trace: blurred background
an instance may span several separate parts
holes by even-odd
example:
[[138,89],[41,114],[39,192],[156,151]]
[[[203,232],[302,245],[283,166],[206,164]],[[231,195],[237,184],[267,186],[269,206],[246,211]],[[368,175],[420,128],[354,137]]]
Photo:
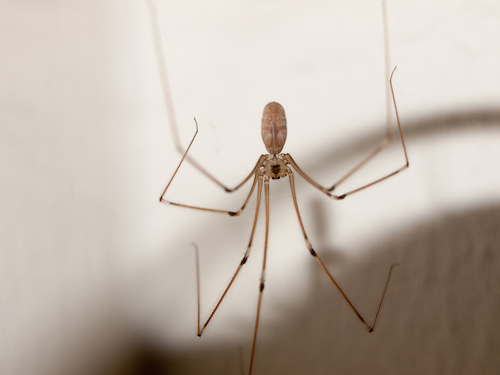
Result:
[[[0,232],[0,374],[244,374],[248,371],[263,252],[264,230],[262,210],[250,259],[202,338],[197,338],[196,269],[193,243],[200,248],[202,319],[208,317],[246,251],[255,209],[255,196],[241,217],[229,217],[159,204],[158,199],[180,160],[171,132],[173,112],[166,109],[166,95],[172,98],[182,144],[186,147],[194,132],[194,116],[200,131],[190,153],[211,173],[232,188],[247,176],[264,150],[260,134],[261,109],[268,101],[280,101],[288,116],[288,140],[283,151],[291,154],[304,171],[320,183],[329,186],[372,150],[384,136],[386,117],[382,14],[380,1],[152,1],[46,1],[1,1],[0,26]],[[500,3],[493,1],[387,1],[391,67],[397,65],[393,83],[411,168],[380,184],[341,201],[332,201],[296,176],[299,206],[311,243],[365,319],[372,323],[390,264],[397,262],[375,332],[369,334],[308,253],[297,221],[287,179],[272,181],[269,256],[254,374],[324,374],[446,374],[493,373],[500,367],[500,173],[500,109],[499,68]],[[229,196],[185,163],[165,199],[206,207],[235,210],[241,206],[250,185]],[[338,188],[340,194],[399,168],[405,160],[398,137],[388,149]]]

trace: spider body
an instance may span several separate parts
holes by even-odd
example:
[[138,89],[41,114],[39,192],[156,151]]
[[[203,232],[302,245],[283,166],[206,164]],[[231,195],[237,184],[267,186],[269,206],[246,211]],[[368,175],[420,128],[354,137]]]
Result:
[[[187,155],[198,133],[198,125],[195,119],[196,129],[195,133],[183,155],[180,162],[160,197],[160,202],[176,206],[202,211],[237,216],[242,213],[254,191],[257,190],[256,206],[250,238],[245,252],[241,261],[227,286],[212,312],[204,324],[200,326],[200,295],[198,261],[198,251],[197,249],[198,313],[198,336],[201,336],[223,301],[241,269],[246,263],[250,255],[261,203],[262,191],[264,191],[265,211],[265,234],[263,262],[259,286],[259,294],[249,371],[251,375],[254,361],[262,299],[265,283],[265,275],[269,233],[269,183],[271,179],[289,178],[290,188],[295,210],[306,245],[310,253],[345,300],[369,332],[373,331],[383,302],[394,264],[390,266],[386,282],[374,321],[370,326],[350,301],[328,270],[311,244],[306,233],[299,210],[295,189],[294,174],[296,172],[314,187],[327,196],[335,200],[340,200],[385,180],[409,167],[409,163],[394,95],[392,80],[395,68],[389,76],[387,43],[387,30],[385,10],[385,2],[383,2],[383,12],[386,59],[386,74],[387,82],[386,86],[387,106],[390,110],[391,96],[406,164],[395,171],[362,186],[339,195],[332,194],[332,191],[357,171],[389,144],[392,139],[392,130],[389,112],[387,114],[387,122],[385,138],[376,146],[374,150],[331,186],[325,187],[319,184],[310,177],[299,167],[290,154],[281,152],[285,144],[287,133],[286,115],[283,107],[278,102],[270,102],[264,107],[261,126],[261,135],[268,154],[261,155],[252,170],[244,180],[234,188],[229,188],[213,176],[192,158]],[[253,182],[247,197],[238,211],[231,211],[200,207],[174,202],[164,199],[165,194],[185,159],[213,182],[229,193],[236,191],[245,184],[253,177]],[[176,132],[173,137],[177,140],[178,149],[182,151]],[[170,102],[169,108],[174,108]]]

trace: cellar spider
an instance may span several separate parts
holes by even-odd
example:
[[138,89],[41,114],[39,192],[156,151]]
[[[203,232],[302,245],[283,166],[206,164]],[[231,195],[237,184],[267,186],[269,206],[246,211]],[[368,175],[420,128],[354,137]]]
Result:
[[[265,285],[265,276],[269,231],[269,186],[270,180],[288,177],[294,206],[300,227],[307,247],[311,255],[316,261],[356,315],[370,333],[374,330],[382,305],[393,268],[397,263],[391,265],[373,323],[369,325],[354,306],[330,273],[312,246],[306,233],[299,210],[296,195],[294,170],[310,184],[327,196],[335,200],[341,200],[387,179],[409,167],[409,162],[403,136],[393,89],[392,80],[395,69],[389,74],[389,59],[387,21],[385,0],[382,0],[382,11],[384,34],[385,67],[386,85],[386,104],[387,108],[386,131],[384,139],[377,145],[373,151],[330,187],[323,187],[306,174],[297,164],[290,154],[281,152],[284,146],[287,133],[285,110],[278,102],[270,102],[264,107],[261,126],[262,138],[268,154],[261,155],[254,167],[245,179],[234,188],[229,188],[214,177],[192,158],[187,155],[198,133],[198,122],[194,119],[196,130],[187,148],[183,150],[178,141],[178,136],[175,128],[174,133],[178,149],[182,156],[181,160],[160,197],[160,202],[171,205],[202,211],[223,214],[231,216],[238,216],[243,212],[257,185],[257,195],[256,206],[251,233],[247,248],[241,261],[219,300],[204,324],[200,325],[200,294],[199,279],[198,250],[196,245],[196,258],[198,305],[198,337],[202,335],[214,316],[242,268],[249,258],[259,214],[259,209],[261,202],[262,190],[264,186],[265,216],[265,228],[264,255],[259,288],[259,293],[249,370],[249,374],[252,374],[258,332],[262,298]],[[252,186],[241,208],[237,211],[231,211],[200,207],[168,201],[164,198],[166,193],[185,159],[213,182],[229,193],[236,191],[249,181],[253,177]],[[392,100],[405,159],[405,164],[395,171],[367,184],[339,195],[332,194],[335,189],[374,157],[389,144],[392,139],[392,126],[389,114]],[[169,93],[166,91],[167,103],[172,121],[175,125],[175,119]],[[167,83],[167,77],[162,56],[158,59],[163,80]],[[158,37],[158,25],[154,23],[153,27]]]

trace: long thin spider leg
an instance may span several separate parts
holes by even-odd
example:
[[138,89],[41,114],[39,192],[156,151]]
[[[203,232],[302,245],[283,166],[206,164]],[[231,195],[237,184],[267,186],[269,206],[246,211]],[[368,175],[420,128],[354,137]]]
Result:
[[255,166],[252,170],[250,174],[238,185],[233,189],[227,192],[232,192],[238,189],[249,180],[252,175],[255,174],[255,177],[252,186],[248,195],[242,206],[238,211],[234,211],[220,210],[200,207],[182,204],[170,201],[168,201],[163,198],[166,193],[183,162],[186,158],[189,151],[198,133],[198,125],[196,119],[194,119],[196,127],[195,133],[183,155],[183,156],[167,185],[160,197],[160,202],[162,203],[203,211],[227,214],[231,216],[239,216],[243,211],[250,198],[255,187],[257,176],[257,171],[261,166],[265,158],[265,155],[261,155],[258,160]]
[[[250,237],[247,249],[237,269],[231,279],[228,285],[220,298],[215,307],[202,327],[200,325],[198,321],[198,336],[200,337],[209,323],[213,317],[215,313],[220,306],[222,302],[243,266],[247,261],[249,257],[258,218],[262,189],[263,177],[262,173],[259,173],[258,178],[258,190],[257,195],[256,210],[254,220]],[[198,302],[198,310],[201,308]]]
[[284,159],[307,181],[313,186],[328,196],[337,200],[342,199],[346,197],[376,184],[393,176],[405,169],[409,167],[409,161],[403,135],[393,89],[392,80],[393,75],[396,68],[394,68],[391,75],[389,80],[391,92],[397,120],[399,131],[400,136],[403,148],[406,163],[402,167],[391,173],[383,177],[361,187],[350,191],[341,195],[335,195],[330,193],[330,189],[328,189],[320,185],[311,178],[300,169],[290,154],[284,154]]
[[311,254],[316,260],[320,266],[334,285],[351,308],[360,320],[367,328],[369,332],[372,332],[375,326],[386,292],[387,288],[393,268],[395,264],[391,265],[386,283],[383,292],[377,311],[373,324],[370,326],[360,314],[335,280],[322,261],[318,255],[314,250],[307,236],[301,217],[298,206],[295,189],[294,177],[294,173],[291,171],[289,171],[289,178],[291,191],[295,209],[302,232],[307,246]]
[[381,151],[388,146],[392,138],[392,133],[387,133],[385,137],[370,154],[357,165],[335,183],[331,187],[326,190],[332,191],[348,178],[352,175],[373,158]]
[[[169,122],[171,125],[172,138],[173,138],[176,150],[180,154],[184,154],[184,148],[181,143],[178,130],[177,120],[175,114],[166,67],[166,62],[164,50],[162,47],[160,27],[158,19],[158,13],[153,0],[148,1],[150,15],[153,41],[155,46],[157,63],[165,104],[169,118]],[[235,188],[231,189],[226,186],[216,178],[203,167],[193,158],[187,155],[186,160],[190,163],[200,172],[213,182],[228,192],[233,191],[240,187],[241,184]]]
[[196,269],[196,274],[197,294],[197,329],[199,333],[200,325],[200,277],[199,256],[199,249],[196,243],[192,243],[195,249]]
[[346,193],[341,196],[343,198],[353,194],[376,184],[389,178],[395,175],[405,169],[409,167],[409,161],[403,135],[401,126],[395,97],[393,87],[392,81],[393,75],[397,67],[395,67],[392,72],[389,81],[390,88],[394,106],[399,132],[400,137],[404,152],[405,160],[406,163],[401,167],[395,171],[387,175],[368,184],[362,186],[356,189],[350,191]]
[[266,221],[265,238],[264,251],[263,264],[260,283],[259,290],[259,296],[257,308],[256,319],[253,341],[250,362],[249,371],[249,375],[251,375],[252,371],[255,354],[257,336],[259,324],[261,305],[264,287],[265,287],[265,274],[267,254],[268,245],[269,229],[269,177],[265,175],[264,179],[265,199]]
[[196,119],[194,119],[196,128],[195,132],[190,142],[181,159],[171,178],[168,183],[161,196],[160,197],[160,203],[163,199],[163,197],[168,189],[186,157],[198,133],[198,125]]
[[182,204],[165,200],[162,198],[160,198],[160,202],[171,205],[203,211],[208,212],[212,212],[226,214],[232,216],[238,216],[242,213],[246,206],[252,194],[257,182],[258,177],[258,173],[256,172],[251,188],[248,194],[246,199],[241,207],[238,211],[232,211],[213,209],[194,206]]
[[[385,67],[386,85],[386,104],[387,108],[386,113],[386,133],[385,137],[370,154],[366,157],[345,175],[329,188],[325,188],[317,183],[303,172],[297,165],[293,159],[288,153],[283,156],[301,176],[312,185],[328,196],[335,199],[342,199],[357,192],[374,185],[392,176],[409,167],[409,162],[398,113],[392,82],[392,79],[396,66],[393,70],[389,78],[389,63],[390,59],[389,52],[389,37],[387,17],[386,4],[385,0],[382,0],[382,6],[384,41]],[[392,139],[392,129],[390,112],[391,100],[391,95],[394,107],[400,136],[405,157],[406,164],[397,170],[383,177],[361,187],[340,195],[335,195],[330,193],[340,184],[357,171],[389,144]]]
[[373,324],[371,328],[370,332],[373,331],[377,321],[385,296],[390,279],[393,269],[399,263],[394,263],[390,266],[386,282],[382,295],[377,311],[376,315],[374,319]]
[[291,155],[287,153],[288,154],[283,154],[283,157],[287,162],[289,164],[308,182],[313,186],[319,190],[326,195],[337,200],[342,199],[345,197],[332,194],[328,191],[328,189],[320,185],[311,178],[304,172],[299,167],[294,160]]
[[[177,167],[167,185],[162,194],[160,198],[160,202],[171,203],[163,200],[164,195],[172,182],[174,178],[181,166],[183,162],[186,158],[191,147],[198,133],[198,125],[196,119],[194,119],[196,127],[195,133],[183,155]],[[235,188],[231,189],[226,189],[227,192],[234,192],[246,183],[257,170],[259,169],[266,157],[265,155],[261,155],[258,160],[256,164],[252,170],[246,178],[239,184]]]
[[386,133],[384,138],[376,147],[373,151],[329,188],[328,191],[332,191],[353,174],[356,172],[381,151],[392,141],[392,128],[390,112],[391,112],[391,100],[389,88],[390,61],[389,48],[389,36],[387,20],[386,1],[382,0],[382,14],[383,24],[384,46],[385,68],[385,82],[386,104]]

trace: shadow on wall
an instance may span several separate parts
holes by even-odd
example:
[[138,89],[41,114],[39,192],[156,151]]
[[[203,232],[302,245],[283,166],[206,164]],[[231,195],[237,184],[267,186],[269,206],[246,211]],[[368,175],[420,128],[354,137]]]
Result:
[[[404,233],[380,243],[369,252],[372,256],[353,266],[350,274],[339,281],[364,316],[373,317],[388,266],[387,259],[399,259],[399,265],[395,270],[377,328],[373,333],[369,334],[319,269],[313,258],[309,264],[312,286],[308,299],[296,311],[282,311],[287,317],[288,324],[278,327],[261,327],[271,330],[273,339],[268,341],[259,340],[255,366],[255,374],[332,374],[444,374],[494,373],[500,366],[500,267],[500,205],[443,216],[431,222],[418,224]],[[193,352],[172,356],[147,346],[141,346],[127,357],[132,359],[115,374],[238,374],[247,372],[249,351],[245,348],[242,355],[238,347],[222,347],[202,352]]]
[[[464,130],[471,131],[485,130],[491,128],[498,128],[500,123],[500,111],[497,109],[483,109],[481,110],[475,110],[451,112],[425,117],[417,118],[413,120],[409,119],[405,119],[402,125],[405,142],[410,142],[422,139],[428,139],[440,135],[444,135]],[[339,147],[333,150],[327,150],[319,154],[323,157],[314,165],[326,165],[331,167],[335,164],[342,164],[348,159],[355,157],[359,154],[363,155],[372,150],[377,141],[381,141],[385,134],[383,132],[385,128],[381,125],[375,128],[379,131],[370,133],[358,138],[352,142],[346,142],[344,147]]]
[[[254,368],[254,374],[333,374],[452,374],[495,373],[500,365],[500,207],[496,205],[443,215],[428,221],[414,224],[403,233],[394,233],[373,246],[362,261],[344,265],[350,269],[338,282],[364,317],[371,323],[391,260],[397,260],[399,264],[394,271],[377,327],[373,333],[369,334],[311,257],[310,262],[309,296],[302,305],[291,311],[284,308],[278,312],[286,318],[280,326],[267,326],[264,321],[260,332],[267,331],[266,339],[259,339]],[[209,351],[193,351],[172,355],[147,344],[140,344],[111,374],[244,374],[248,371],[249,347],[214,347]],[[499,126],[500,111],[482,111],[458,113],[406,122],[404,131],[406,140],[463,130]],[[354,150],[362,153],[374,146],[375,135],[359,140],[352,146],[328,155],[325,159],[339,162]],[[336,257],[334,251],[318,250],[329,267],[342,265],[346,260]]]

